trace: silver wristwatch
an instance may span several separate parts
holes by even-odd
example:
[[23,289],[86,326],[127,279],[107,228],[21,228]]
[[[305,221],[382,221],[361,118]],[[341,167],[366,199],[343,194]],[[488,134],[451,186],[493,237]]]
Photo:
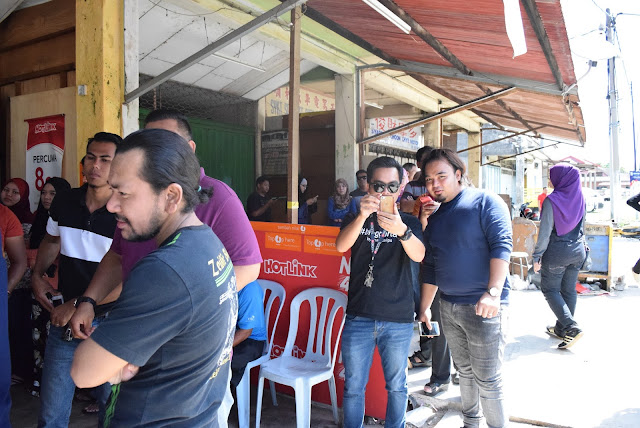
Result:
[[499,287],[492,287],[488,289],[488,293],[493,297],[498,297],[501,295],[502,291],[503,290]]

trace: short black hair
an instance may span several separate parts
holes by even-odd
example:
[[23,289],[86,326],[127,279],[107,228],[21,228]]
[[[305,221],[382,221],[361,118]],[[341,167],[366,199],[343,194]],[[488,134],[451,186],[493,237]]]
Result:
[[408,162],[403,165],[403,167],[408,173],[412,168],[416,167],[416,164]]
[[471,182],[466,175],[466,166],[457,153],[449,149],[433,149],[429,154],[422,164],[422,169],[425,173],[424,177],[426,180],[426,166],[430,163],[440,160],[445,161],[451,165],[455,174],[456,170],[461,172],[461,176],[459,183],[463,184],[463,183],[467,184]]
[[187,118],[185,115],[178,111],[173,109],[158,109],[150,112],[145,118],[145,128],[148,123],[166,120],[174,120],[177,122],[180,135],[188,141],[194,140],[191,128]]
[[363,173],[367,173],[367,171],[362,169],[358,170],[356,173],[356,178],[359,174]]
[[175,183],[181,186],[185,203],[182,212],[186,213],[193,210],[196,205],[207,202],[212,194],[212,189],[200,189],[200,165],[196,156],[180,135],[164,129],[144,129],[135,132],[126,137],[122,145],[117,148],[116,155],[135,150],[143,151],[143,162],[138,173],[143,180],[151,185],[156,194],[167,188],[170,184]]
[[403,175],[403,169],[401,165],[393,158],[385,156],[376,158],[370,162],[367,168],[367,181],[370,183],[373,176],[374,170],[381,168],[395,168],[398,173],[399,181],[402,181]]
[[86,151],[88,151],[89,146],[94,142],[105,142],[112,143],[116,146],[116,150],[123,142],[123,139],[118,135],[113,133],[105,132],[97,132],[93,137],[89,138],[87,142]]
[[256,181],[255,183],[256,187],[261,184],[265,182],[270,180],[265,176],[260,176],[256,179]]
[[424,146],[416,151],[416,160],[418,164],[422,164],[422,157],[428,155],[434,148],[430,146]]

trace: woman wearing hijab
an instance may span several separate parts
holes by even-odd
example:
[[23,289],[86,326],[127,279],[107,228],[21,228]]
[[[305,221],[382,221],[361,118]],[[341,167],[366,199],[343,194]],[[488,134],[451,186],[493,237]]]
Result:
[[357,213],[355,202],[349,194],[348,184],[345,179],[339,178],[341,179],[336,180],[334,187],[334,192],[328,201],[328,208],[329,226],[336,226],[340,227],[343,219],[348,213]]
[[311,215],[317,211],[317,203],[318,195],[312,198],[309,198],[307,192],[308,183],[306,178],[301,178],[299,184],[298,201],[299,205],[298,214],[298,224],[311,224]]
[[[30,210],[29,193],[29,186],[27,182],[20,178],[11,178],[4,186],[0,195],[0,199],[1,203],[9,208],[18,218],[23,225],[23,230],[25,225],[31,225],[34,217]],[[26,237],[28,230],[24,232]]]
[[583,334],[574,318],[577,299],[576,284],[578,273],[586,259],[584,231],[585,202],[581,188],[579,169],[567,164],[557,164],[550,169],[550,180],[554,188],[553,193],[549,194],[543,203],[538,238],[533,255],[535,273],[541,270],[541,288],[546,300],[557,319],[555,326],[550,326],[545,330],[549,335],[562,339],[558,349],[566,349],[572,346]]
[[34,217],[29,244],[29,249],[37,249],[39,246],[46,233],[46,227],[49,216],[49,210],[55,196],[60,193],[71,189],[70,185],[65,179],[58,177],[51,177],[46,180],[46,182],[41,192],[40,201]]

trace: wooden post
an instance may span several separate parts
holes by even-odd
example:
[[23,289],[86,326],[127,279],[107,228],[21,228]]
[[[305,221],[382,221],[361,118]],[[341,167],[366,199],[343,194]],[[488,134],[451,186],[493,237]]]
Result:
[[298,224],[298,183],[299,161],[299,104],[300,82],[300,34],[302,14],[300,5],[291,11],[290,48],[290,72],[289,95],[288,136],[289,148],[288,171],[287,219],[290,224]]

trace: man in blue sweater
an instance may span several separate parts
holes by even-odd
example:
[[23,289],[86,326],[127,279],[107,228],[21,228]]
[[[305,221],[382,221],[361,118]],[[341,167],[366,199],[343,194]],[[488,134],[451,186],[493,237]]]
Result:
[[470,428],[479,427],[483,412],[489,427],[503,427],[509,422],[504,407],[501,367],[505,344],[506,310],[509,293],[508,269],[512,243],[512,228],[507,206],[497,195],[466,186],[465,165],[454,151],[439,148],[430,153],[424,164],[427,192],[442,205],[430,217],[424,209],[421,219],[427,256],[423,268],[422,302],[420,318],[430,326],[430,307],[439,286],[441,294],[440,310],[444,332],[459,372],[464,426]]

